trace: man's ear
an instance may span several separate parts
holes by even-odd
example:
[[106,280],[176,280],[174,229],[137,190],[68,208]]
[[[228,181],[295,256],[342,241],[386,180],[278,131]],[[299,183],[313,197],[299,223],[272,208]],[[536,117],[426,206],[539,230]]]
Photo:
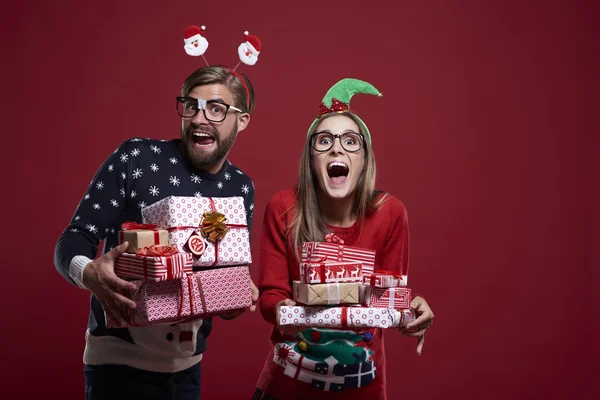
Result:
[[250,122],[251,118],[250,114],[246,113],[241,113],[238,119],[238,132],[240,132],[244,130],[248,125]]

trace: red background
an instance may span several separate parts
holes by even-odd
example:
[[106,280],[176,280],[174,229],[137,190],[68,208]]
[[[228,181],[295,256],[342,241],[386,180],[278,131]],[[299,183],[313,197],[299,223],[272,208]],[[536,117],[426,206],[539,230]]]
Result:
[[[382,91],[385,97],[356,96],[351,103],[372,129],[379,170],[378,187],[393,193],[407,205],[411,231],[411,288],[425,295],[437,315],[420,358],[415,353],[415,341],[387,331],[389,399],[598,398],[597,363],[600,353],[599,284],[598,231],[594,223],[598,176],[598,145],[591,136],[599,132],[591,113],[598,110],[598,12],[584,2],[566,1],[398,1],[387,7],[378,2],[259,2],[215,1],[209,2],[23,1],[2,10],[4,156],[2,162],[5,215],[2,303],[2,392],[12,393],[11,398],[31,398],[55,393],[64,398],[83,399],[82,355],[90,294],[67,284],[54,268],[52,254],[57,239],[101,162],[122,141],[133,136],[170,139],[179,135],[174,100],[185,77],[203,62],[183,53],[183,30],[190,24],[207,25],[208,62],[235,65],[244,29],[260,37],[264,47],[256,67],[242,67],[257,89],[257,107],[249,128],[239,136],[230,158],[254,179],[256,187],[255,229],[252,238],[257,261],[264,204],[275,191],[293,185],[305,133],[326,90],[342,76],[368,80]],[[234,322],[217,321],[203,363],[203,398],[249,399],[268,350],[268,326],[258,314],[246,314]]]

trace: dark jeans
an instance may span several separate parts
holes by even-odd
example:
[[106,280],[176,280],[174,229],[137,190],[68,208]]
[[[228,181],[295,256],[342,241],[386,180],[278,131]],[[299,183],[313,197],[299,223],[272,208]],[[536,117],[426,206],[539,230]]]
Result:
[[86,400],[200,400],[200,363],[187,369],[176,373],[163,373],[151,372],[120,365],[104,365],[98,366],[84,365]]

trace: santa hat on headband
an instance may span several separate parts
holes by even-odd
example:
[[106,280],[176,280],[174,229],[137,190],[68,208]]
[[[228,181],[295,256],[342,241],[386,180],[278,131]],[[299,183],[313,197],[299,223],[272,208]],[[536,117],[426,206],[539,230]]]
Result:
[[[339,113],[350,111],[350,101],[354,94],[361,93],[375,95],[380,98],[383,94],[370,83],[364,81],[352,78],[346,78],[341,80],[331,87],[326,94],[321,102],[317,116],[308,130],[309,134],[315,124],[325,115],[336,112]],[[357,119],[369,142],[371,141],[370,133],[366,125],[358,116],[354,115]]]
[[206,30],[205,26],[198,27],[198,26],[193,25],[186,28],[184,34],[184,40],[185,44],[189,44],[196,40],[198,40],[204,34],[204,30]]
[[261,44],[260,40],[257,36],[251,35],[250,36],[248,31],[244,31],[245,39],[245,43],[248,48],[254,55],[258,56],[261,50]]

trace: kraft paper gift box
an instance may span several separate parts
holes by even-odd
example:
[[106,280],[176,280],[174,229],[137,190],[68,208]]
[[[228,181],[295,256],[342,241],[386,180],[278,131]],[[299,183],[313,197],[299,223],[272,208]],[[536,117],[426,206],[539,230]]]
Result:
[[125,241],[129,241],[129,246],[126,250],[126,253],[135,254],[140,248],[158,245],[169,245],[168,231],[161,229],[157,229],[156,225],[152,224],[142,224],[134,222],[124,222],[121,226],[118,236],[120,245]]
[[327,234],[324,242],[304,242],[302,246],[302,253],[301,255],[303,263],[342,262],[362,263],[362,274],[371,274],[374,270],[375,256],[376,252],[372,250],[368,249],[345,245],[342,240],[331,234]]
[[115,260],[114,267],[114,271],[117,276],[126,279],[161,281],[183,278],[193,272],[192,258],[191,254],[179,252],[174,246],[151,246],[138,249],[137,254],[124,253]]
[[343,282],[362,282],[362,263],[352,262],[328,262],[324,263],[302,263],[299,265],[300,271],[300,282],[313,284],[320,283]]
[[310,306],[281,306],[279,310],[279,325],[287,325],[326,328],[352,329],[373,328],[389,328],[403,326],[414,320],[414,313],[409,309],[400,310],[385,308],[373,308],[349,306],[332,307]]
[[248,230],[245,206],[242,197],[226,197],[220,198],[202,197],[170,196],[142,209],[142,217],[144,222],[153,224],[169,232],[169,244],[174,244],[179,251],[191,253],[194,267],[204,267],[246,265],[251,264],[250,237]]
[[[251,307],[252,301],[249,266],[244,266],[212,269],[191,273],[184,278],[158,282],[148,281],[132,281],[137,288],[133,294],[133,300],[136,304],[136,309],[128,310],[127,322],[126,326],[146,326],[161,323],[169,323],[182,322],[200,318],[206,318],[237,309]],[[119,323],[107,317],[107,328],[120,327]]]
[[369,307],[392,308],[399,310],[403,309],[410,308],[411,294],[411,289],[404,287],[381,288],[365,285],[361,285],[360,290],[360,303],[365,306]]
[[363,274],[363,283],[370,286],[382,288],[401,287],[407,287],[407,275],[402,275],[394,273],[390,271],[383,271],[379,271],[371,274]]
[[293,297],[296,302],[306,305],[359,304],[359,283],[337,283],[315,284],[308,284],[297,281],[293,281]]

